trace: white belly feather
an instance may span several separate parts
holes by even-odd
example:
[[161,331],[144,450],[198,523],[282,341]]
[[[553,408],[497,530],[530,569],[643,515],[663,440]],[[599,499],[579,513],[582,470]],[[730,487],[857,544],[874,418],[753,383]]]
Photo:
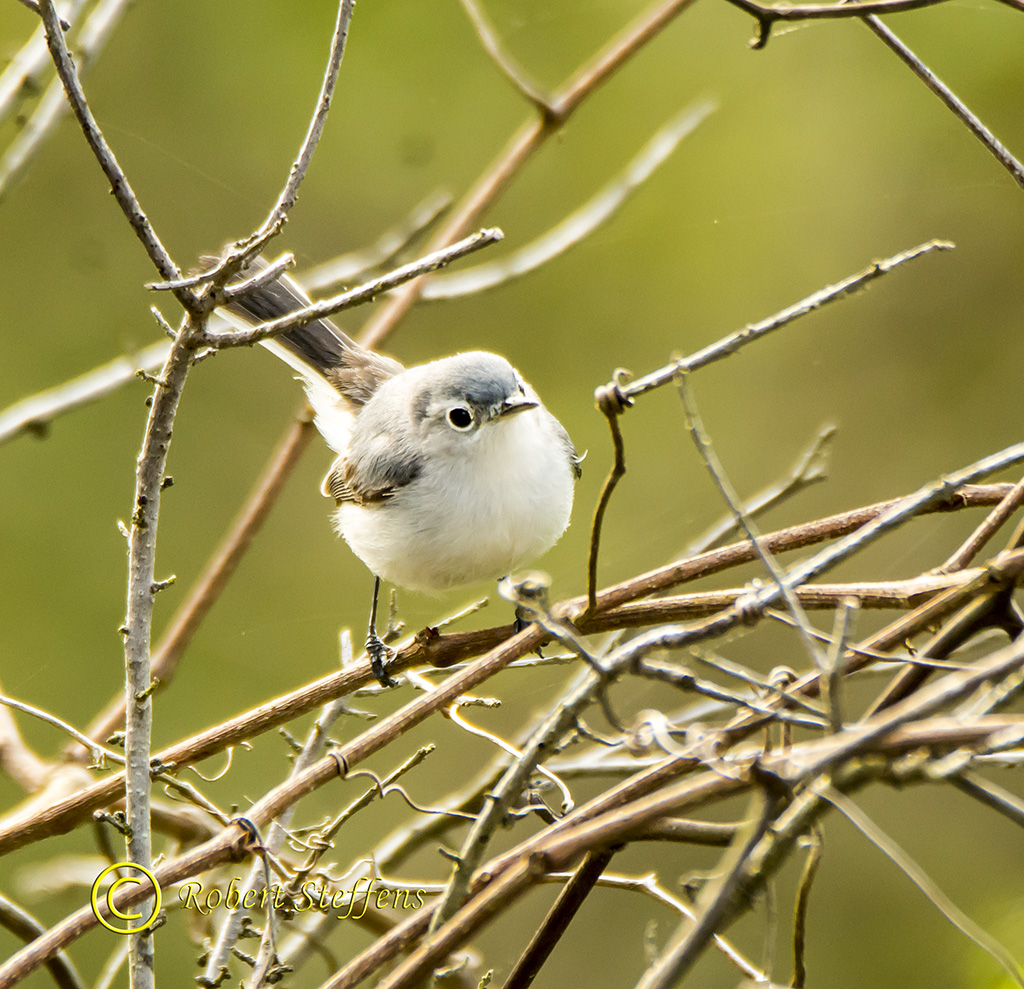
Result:
[[[535,408],[484,428],[471,458],[451,458],[443,468],[433,459],[418,478],[381,503],[363,505],[344,502],[336,513],[336,525],[355,553],[374,573],[402,587],[429,592],[499,578],[541,554],[554,545],[569,523],[575,478],[562,442],[551,442],[555,427],[548,413]],[[538,442],[539,431],[547,442]]]

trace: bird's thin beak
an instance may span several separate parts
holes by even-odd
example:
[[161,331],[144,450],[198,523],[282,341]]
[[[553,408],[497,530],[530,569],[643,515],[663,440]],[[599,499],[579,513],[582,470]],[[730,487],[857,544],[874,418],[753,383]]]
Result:
[[532,408],[536,408],[539,403],[529,399],[524,396],[508,399],[499,406],[495,414],[495,418],[502,418],[511,416]]

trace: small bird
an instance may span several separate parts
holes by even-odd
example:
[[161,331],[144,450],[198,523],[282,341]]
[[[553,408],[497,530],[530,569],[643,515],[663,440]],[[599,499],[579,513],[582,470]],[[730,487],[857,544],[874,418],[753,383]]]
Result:
[[[581,459],[566,431],[506,358],[480,350],[462,353],[410,367],[361,346],[326,318],[262,342],[301,375],[320,433],[337,455],[320,488],[336,502],[335,527],[375,577],[366,647],[375,677],[386,687],[397,683],[386,673],[387,648],[376,633],[376,612],[381,578],[411,590],[433,593],[502,576],[552,547],[568,526]],[[233,325],[246,327],[281,317],[311,303],[297,281],[284,275],[220,310]],[[267,265],[257,258],[246,275]]]

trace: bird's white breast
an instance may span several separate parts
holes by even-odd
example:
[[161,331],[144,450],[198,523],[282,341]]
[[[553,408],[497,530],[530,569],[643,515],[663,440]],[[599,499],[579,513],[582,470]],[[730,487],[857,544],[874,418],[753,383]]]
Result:
[[573,498],[574,478],[568,448],[554,419],[540,407],[484,424],[458,457],[430,458],[419,477],[382,502],[364,505],[343,503],[336,514],[338,528],[355,553],[374,573],[402,587],[429,592],[501,577],[552,547],[568,525]]

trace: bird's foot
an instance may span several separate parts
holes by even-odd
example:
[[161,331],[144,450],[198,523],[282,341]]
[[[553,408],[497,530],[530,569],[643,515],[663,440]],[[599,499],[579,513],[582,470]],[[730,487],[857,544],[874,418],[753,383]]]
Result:
[[371,632],[368,636],[365,644],[367,653],[369,657],[373,674],[383,687],[394,687],[399,685],[397,680],[388,675],[386,668],[386,664],[389,658],[390,650],[375,632]]
[[[515,616],[513,625],[514,635],[524,631],[534,623],[534,619],[530,615],[530,611],[517,604],[515,611]],[[538,645],[534,651],[539,656],[543,658],[542,647]]]

